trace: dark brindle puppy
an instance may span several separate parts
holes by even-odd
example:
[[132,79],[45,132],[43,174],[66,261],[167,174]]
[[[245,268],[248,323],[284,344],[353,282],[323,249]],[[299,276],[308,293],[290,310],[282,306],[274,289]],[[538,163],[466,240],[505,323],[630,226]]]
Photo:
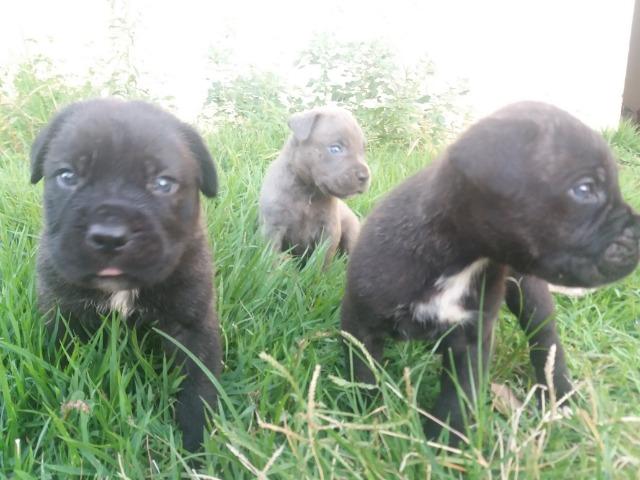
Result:
[[[521,325],[530,334],[531,356],[539,382],[544,383],[544,365],[550,345],[556,344],[554,385],[560,398],[571,389],[554,322],[544,322],[554,307],[545,281],[568,286],[593,286],[613,281],[631,273],[638,261],[639,219],[621,197],[614,158],[602,137],[562,110],[541,103],[519,103],[507,107],[473,125],[432,164],[393,190],[369,215],[349,261],[346,291],[342,305],[342,328],[361,340],[376,360],[381,360],[384,338],[435,340],[445,334],[439,347],[444,366],[434,414],[459,431],[463,426],[463,412],[452,377],[454,373],[463,392],[471,400],[480,369],[487,368],[494,321],[504,297],[507,266],[526,274],[521,283],[522,291],[508,281],[507,304],[520,318]],[[363,362],[354,359],[355,375],[359,380],[372,381],[372,374]],[[427,426],[427,433],[435,437],[441,430],[435,422]]]
[[[218,373],[221,364],[217,315],[213,308],[212,268],[211,256],[200,221],[199,190],[209,197],[216,195],[217,179],[214,164],[201,138],[194,129],[164,111],[145,103],[114,100],[93,100],[74,104],[61,111],[37,137],[31,153],[33,183],[45,178],[44,199],[45,224],[38,255],[38,285],[39,305],[42,311],[51,312],[57,306],[75,331],[84,336],[99,327],[102,314],[117,310],[135,325],[157,321],[158,327],[182,343],[214,373]],[[198,367],[178,350],[178,361],[185,362],[186,376],[178,401],[176,416],[184,434],[184,447],[193,450],[201,443],[205,422],[204,401],[215,406],[216,389]],[[175,351],[173,343],[165,342],[165,350]]]

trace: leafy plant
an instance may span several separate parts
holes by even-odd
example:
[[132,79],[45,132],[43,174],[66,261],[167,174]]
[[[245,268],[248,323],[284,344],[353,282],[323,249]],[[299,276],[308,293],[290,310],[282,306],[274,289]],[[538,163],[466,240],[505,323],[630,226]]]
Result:
[[227,68],[226,71],[219,70],[218,78],[210,83],[203,112],[201,116],[202,120],[229,122],[235,124],[242,123],[252,119],[256,121],[268,120],[284,122],[290,109],[290,99],[283,81],[275,73],[258,71],[254,69],[245,74],[235,75]]
[[307,79],[303,86],[298,86],[284,80],[276,74],[253,69],[246,73],[236,73],[238,68],[229,62],[229,55],[217,56],[212,61],[215,71],[205,104],[203,118],[220,123],[243,123],[253,118],[282,123],[291,112],[328,104],[342,105],[352,111],[362,124],[371,143],[409,147],[438,145],[460,129],[466,118],[459,101],[466,92],[461,86],[436,88],[435,70],[431,61],[425,57],[410,67],[402,65],[391,48],[379,41],[365,42],[340,42],[327,35],[321,35],[314,38],[309,46],[301,52],[295,64],[295,77]]

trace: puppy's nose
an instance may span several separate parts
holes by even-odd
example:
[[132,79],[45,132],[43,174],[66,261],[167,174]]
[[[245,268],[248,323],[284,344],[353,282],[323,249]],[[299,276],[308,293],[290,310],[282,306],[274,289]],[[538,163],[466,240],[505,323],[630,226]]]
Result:
[[368,170],[366,169],[359,169],[356,173],[356,177],[360,183],[366,183],[369,179],[370,175]]
[[100,223],[91,225],[87,233],[86,240],[88,245],[94,249],[105,252],[112,252],[122,248],[128,243],[130,235],[130,231],[125,225],[119,224],[107,224]]

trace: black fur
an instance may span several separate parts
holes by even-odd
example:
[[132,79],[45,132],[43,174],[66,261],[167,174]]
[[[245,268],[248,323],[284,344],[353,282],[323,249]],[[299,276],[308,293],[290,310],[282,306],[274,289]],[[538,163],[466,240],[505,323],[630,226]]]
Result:
[[[391,191],[369,215],[349,262],[346,290],[342,304],[342,328],[362,341],[374,358],[381,361],[384,338],[434,340],[446,333],[439,347],[444,366],[439,397],[433,413],[459,431],[463,428],[463,409],[451,376],[455,375],[464,393],[471,401],[480,370],[486,368],[491,350],[491,336],[499,307],[505,298],[505,280],[508,275],[518,278],[521,284],[507,283],[507,303],[530,338],[532,360],[538,381],[545,384],[544,368],[549,346],[556,344],[554,385],[560,397],[571,389],[563,352],[552,318],[553,302],[545,281],[572,286],[593,286],[618,279],[631,272],[638,262],[639,219],[621,197],[614,160],[604,140],[569,114],[549,105],[526,102],[507,107],[473,125],[432,164]],[[418,306],[428,304],[441,293],[443,279],[449,278],[482,259],[480,272],[470,280],[468,292],[459,301],[468,318],[458,322],[439,314],[415,316]],[[354,375],[360,381],[373,381],[372,374],[363,362],[355,361]],[[583,197],[580,187],[586,178],[593,179],[593,192]],[[426,427],[430,436],[437,436],[441,428],[433,421]]]
[[[136,325],[153,324],[182,343],[216,375],[220,372],[221,354],[217,316],[214,310],[213,272],[211,256],[200,220],[199,189],[207,196],[216,195],[217,183],[214,163],[198,133],[173,116],[149,104],[114,100],[92,100],[71,105],[60,112],[39,135],[32,148],[32,183],[45,177],[45,224],[38,256],[38,288],[39,306],[43,312],[50,312],[57,306],[69,322],[72,329],[82,335],[95,330],[101,322],[101,314],[107,313],[114,292],[135,290],[138,294],[127,320]],[[203,401],[215,408],[216,390],[200,369],[170,342],[163,342],[167,353],[175,353],[180,364],[184,363],[186,377],[179,396],[175,415],[184,433],[183,444],[192,451],[201,443],[205,418]],[[169,178],[178,182],[175,191],[165,194],[154,188],[158,177]],[[70,187],[61,182],[60,173],[70,170],[77,175],[78,183]],[[121,274],[107,274],[116,268]]]

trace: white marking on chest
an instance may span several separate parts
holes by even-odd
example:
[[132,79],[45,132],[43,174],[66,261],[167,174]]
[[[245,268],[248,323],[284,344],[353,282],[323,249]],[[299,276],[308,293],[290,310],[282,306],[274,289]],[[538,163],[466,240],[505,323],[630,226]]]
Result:
[[419,322],[424,322],[432,320],[442,324],[453,324],[470,319],[471,313],[463,307],[462,302],[469,292],[469,288],[477,275],[485,269],[489,261],[485,257],[472,263],[456,274],[448,277],[442,276],[436,280],[434,287],[436,291],[427,302],[414,302],[413,307],[413,319]]
[[112,293],[108,300],[98,306],[97,310],[102,313],[106,313],[116,311],[126,318],[134,311],[136,307],[135,303],[139,293],[137,289],[131,290],[123,290]]

